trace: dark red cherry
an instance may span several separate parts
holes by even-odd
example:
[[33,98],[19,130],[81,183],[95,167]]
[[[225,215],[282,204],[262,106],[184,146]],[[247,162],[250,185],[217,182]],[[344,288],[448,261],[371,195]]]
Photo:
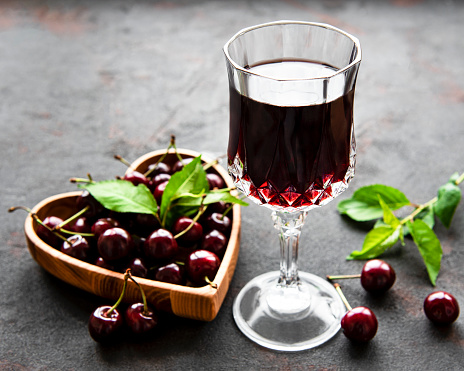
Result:
[[215,212],[221,214],[222,214],[229,208],[230,204],[226,203],[223,201],[219,201],[208,206],[207,212],[211,213]]
[[183,275],[183,270],[179,266],[179,265],[175,263],[171,263],[158,269],[155,275],[155,279],[159,281],[175,284],[183,284],[184,280]]
[[111,270],[115,271],[115,267],[111,264],[106,261],[101,257],[98,257],[95,262],[94,264],[97,266]]
[[[56,234],[52,232],[44,226],[39,224],[36,231],[37,234],[43,241],[51,246],[59,249],[64,239],[59,238]],[[63,219],[55,216],[48,216],[41,222],[52,229],[63,222]]]
[[171,172],[171,167],[167,164],[163,162],[160,162],[156,164],[150,164],[148,167],[148,176],[153,179],[156,175],[161,174],[170,174]]
[[136,213],[133,224],[134,230],[138,233],[144,236],[145,236],[157,229],[161,227],[160,226],[159,222],[153,214]]
[[146,185],[148,187],[150,182],[149,180],[146,176],[141,173],[137,171],[132,171],[132,172],[125,174],[123,178],[121,179],[129,181],[134,185],[137,186],[137,185],[142,184]]
[[341,326],[343,330],[344,335],[349,339],[358,342],[366,342],[372,339],[375,335],[377,331],[378,327],[378,322],[376,317],[374,313],[370,309],[366,307],[361,306],[352,309],[347,312],[344,316],[341,321]]
[[157,326],[158,322],[158,317],[152,309],[148,307],[146,312],[144,309],[144,303],[135,303],[128,307],[125,313],[125,317],[126,323],[133,333],[140,334],[145,334],[152,330]]
[[443,291],[437,291],[432,293],[427,296],[424,302],[424,311],[426,315],[429,320],[436,324],[443,325],[447,325],[453,323],[458,317],[460,313],[459,305],[455,297],[451,294],[447,292]]
[[102,258],[108,261],[118,260],[126,257],[130,255],[134,248],[134,243],[131,236],[127,231],[123,229],[118,227],[114,227],[106,230],[103,234],[99,236],[97,247],[98,247],[98,251]]
[[152,179],[150,182],[149,188],[153,190],[160,184],[164,182],[169,181],[171,177],[171,175],[164,173],[160,174],[159,174],[152,178]]
[[85,261],[88,257],[91,249],[89,243],[85,238],[80,235],[73,235],[66,240],[68,241],[63,241],[61,251],[62,252],[77,259]]
[[153,194],[158,205],[160,205],[161,204],[162,196],[166,187],[168,183],[168,181],[166,181],[161,183],[156,186],[153,192]]
[[188,256],[186,264],[186,270],[189,278],[193,284],[198,285],[204,285],[207,283],[207,279],[212,282],[219,268],[221,262],[217,255],[212,252],[205,250],[196,250]]
[[218,175],[214,173],[207,173],[206,176],[209,186],[210,190],[214,189],[216,188],[221,189],[225,187],[225,183],[223,179]]
[[202,249],[210,251],[214,253],[219,257],[223,256],[227,247],[228,241],[224,234],[216,230],[212,230],[204,235],[201,247]]
[[148,276],[148,270],[145,264],[144,263],[141,259],[136,257],[130,261],[127,267],[131,270],[131,274],[134,276],[145,278]]
[[115,309],[109,314],[107,314],[111,307],[109,306],[100,306],[91,314],[88,325],[88,329],[91,336],[95,341],[100,342],[107,342],[113,340],[115,335],[121,327],[123,323],[123,319],[119,312]]
[[91,233],[91,230],[92,226],[88,218],[85,217],[81,217],[77,219],[76,220],[74,224],[71,228],[71,231],[78,233]]
[[381,293],[386,291],[392,287],[394,283],[396,278],[396,274],[393,268],[389,264],[382,260],[378,259],[370,260],[364,264],[361,274],[361,284],[365,290],[371,293]]
[[104,211],[104,207],[85,189],[76,199],[76,205],[79,211],[88,206],[88,210],[83,214],[83,216],[91,218],[96,216],[100,214]]
[[96,239],[98,239],[103,232],[104,232],[108,229],[116,227],[120,227],[120,223],[116,220],[112,218],[100,218],[93,224],[91,228],[91,232],[94,234]]
[[172,174],[182,170],[184,167],[186,165],[192,161],[193,161],[193,158],[186,158],[176,162],[172,167],[171,174],[172,172]]
[[[187,245],[191,245],[202,239],[203,233],[203,228],[201,224],[195,221],[188,217],[183,216],[177,219],[174,223],[173,227],[173,231],[174,235],[178,234],[190,227],[187,232],[186,232],[179,237],[179,242]],[[191,227],[190,226],[193,223]]]
[[220,231],[225,234],[229,233],[231,229],[231,223],[232,225],[230,218],[222,214],[218,213],[212,213],[212,214],[206,217],[205,222],[204,222],[207,227],[207,229],[211,230],[215,229]]
[[178,250],[178,245],[171,232],[165,229],[160,228],[149,235],[145,241],[143,247],[145,255],[150,258],[159,259],[167,259],[175,256]]

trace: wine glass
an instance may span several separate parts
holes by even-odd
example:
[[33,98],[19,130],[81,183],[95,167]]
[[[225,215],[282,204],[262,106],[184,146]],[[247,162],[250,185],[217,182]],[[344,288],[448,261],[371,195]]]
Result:
[[245,285],[234,301],[233,313],[237,326],[249,338],[262,346],[276,350],[293,351],[308,349],[326,342],[339,331],[341,318],[345,312],[343,303],[331,284],[318,276],[298,271],[297,263],[299,238],[308,210],[328,203],[346,189],[354,174],[355,160],[355,143],[353,127],[353,104],[356,78],[361,59],[361,48],[358,40],[344,31],[326,24],[295,21],[279,21],[259,25],[241,30],[224,45],[229,82],[230,106],[230,121],[228,151],[228,170],[237,188],[251,200],[271,209],[275,228],[279,231],[281,257],[279,270],[260,275]]

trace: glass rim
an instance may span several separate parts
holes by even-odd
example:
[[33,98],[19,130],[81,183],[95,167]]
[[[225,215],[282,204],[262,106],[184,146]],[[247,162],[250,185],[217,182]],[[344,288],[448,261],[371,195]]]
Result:
[[[361,51],[361,47],[359,39],[345,31],[331,25],[324,23],[302,21],[284,20],[276,21],[264,23],[244,28],[239,31],[228,40],[223,47],[223,51],[230,64],[236,69],[244,73],[276,81],[302,81],[309,80],[328,79],[343,73],[360,63],[362,58]],[[237,39],[241,36],[253,30],[275,25],[284,25],[287,24],[296,24],[313,26],[328,29],[339,33],[347,37],[352,40],[357,51],[355,59],[352,62],[340,69],[337,69],[334,73],[327,76],[308,78],[279,79],[263,75],[249,70],[241,66],[233,60],[229,53],[229,46]]]

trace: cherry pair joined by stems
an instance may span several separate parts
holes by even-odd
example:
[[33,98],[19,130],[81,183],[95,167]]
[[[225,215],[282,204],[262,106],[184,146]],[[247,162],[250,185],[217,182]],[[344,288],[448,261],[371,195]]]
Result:
[[368,292],[375,294],[380,294],[385,292],[391,288],[395,282],[396,278],[396,274],[391,265],[380,259],[373,259],[364,264],[361,274],[349,275],[339,275],[327,276],[327,279],[332,280],[360,278],[362,287]]
[[[158,318],[154,311],[148,306],[145,294],[142,288],[132,276],[129,268],[124,275],[124,283],[122,291],[118,300],[113,306],[100,306],[92,313],[89,319],[88,328],[90,336],[97,342],[103,343],[115,340],[115,336],[119,331],[125,322],[134,334],[145,334],[150,332],[158,325]],[[128,278],[130,279],[139,287],[142,297],[143,303],[135,303],[128,307],[124,314],[124,318],[117,309],[124,297],[126,291]]]

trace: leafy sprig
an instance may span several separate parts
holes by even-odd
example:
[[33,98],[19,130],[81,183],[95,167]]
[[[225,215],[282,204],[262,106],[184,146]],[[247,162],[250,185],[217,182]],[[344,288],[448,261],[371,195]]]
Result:
[[[356,221],[363,222],[378,219],[374,226],[366,235],[361,251],[355,250],[346,258],[350,260],[357,259],[361,260],[374,258],[379,256],[399,242],[404,246],[404,237],[410,235],[417,246],[426,266],[430,282],[435,286],[440,269],[443,252],[440,242],[433,230],[436,218],[447,228],[449,228],[453,217],[462,195],[461,189],[457,186],[464,181],[464,174],[454,173],[447,183],[440,187],[436,196],[426,203],[419,205],[411,203],[407,197],[399,190],[389,186],[377,184],[362,187],[355,191],[351,198],[341,201],[338,205],[338,211]],[[414,211],[402,219],[397,218],[393,212],[406,206],[414,207]]]
[[231,189],[227,188],[216,190],[210,190],[205,171],[201,161],[200,155],[184,166],[182,170],[172,175],[167,184],[162,197],[160,205],[158,205],[155,198],[149,188],[143,184],[135,185],[128,181],[119,179],[99,181],[95,181],[91,179],[73,179],[79,183],[78,187],[86,190],[99,202],[106,208],[115,212],[152,214],[158,219],[162,227],[169,229],[177,218],[181,216],[190,216],[196,214],[200,208],[219,201],[247,206],[248,204],[230,193]]

